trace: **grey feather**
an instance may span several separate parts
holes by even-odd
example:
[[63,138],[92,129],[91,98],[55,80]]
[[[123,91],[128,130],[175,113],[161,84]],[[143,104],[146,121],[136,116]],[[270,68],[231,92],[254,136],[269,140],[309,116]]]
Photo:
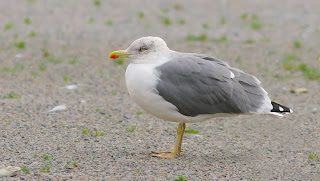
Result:
[[[248,113],[254,112],[264,103],[266,94],[264,90],[261,88],[260,83],[253,75],[246,74],[240,70],[231,67],[226,63],[208,56],[197,54],[187,54],[179,53],[170,61],[156,68],[160,73],[160,79],[156,87],[157,90],[160,96],[177,107],[179,112],[186,116],[196,116],[202,114],[206,114],[227,113],[231,114]],[[235,78],[230,77],[230,71],[234,72]]]

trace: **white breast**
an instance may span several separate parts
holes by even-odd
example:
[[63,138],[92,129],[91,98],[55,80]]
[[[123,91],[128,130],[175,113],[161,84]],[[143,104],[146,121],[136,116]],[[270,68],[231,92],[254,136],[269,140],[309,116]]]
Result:
[[192,117],[185,116],[179,113],[177,107],[170,103],[164,100],[158,93],[156,86],[159,79],[160,72],[158,72],[155,68],[160,65],[154,64],[130,64],[127,68],[125,76],[127,88],[129,93],[132,98],[141,108],[145,110],[151,114],[160,118],[168,121],[179,122],[194,122],[203,121],[209,119],[213,115],[204,115]]

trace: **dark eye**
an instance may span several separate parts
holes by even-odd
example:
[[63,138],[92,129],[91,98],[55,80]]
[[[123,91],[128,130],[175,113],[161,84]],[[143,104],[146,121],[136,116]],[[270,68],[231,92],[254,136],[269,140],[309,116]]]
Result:
[[139,52],[143,52],[147,50],[147,48],[145,47],[140,47],[139,50]]

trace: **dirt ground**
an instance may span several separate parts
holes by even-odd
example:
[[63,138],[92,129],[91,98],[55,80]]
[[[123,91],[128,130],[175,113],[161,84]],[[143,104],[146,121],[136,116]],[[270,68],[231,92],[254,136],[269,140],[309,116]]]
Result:
[[[320,35],[320,0],[252,1],[248,0],[190,1],[173,2],[168,0],[163,1],[73,0],[2,0],[0,7],[0,166],[20,166],[24,170],[13,177],[2,177],[3,180],[174,180],[178,178],[189,180],[320,180],[320,83],[319,79]],[[225,60],[230,65],[257,76],[272,99],[293,109],[294,113],[281,119],[262,115],[219,118],[196,124],[187,124],[187,129],[194,128],[199,134],[185,134],[182,153],[177,159],[161,159],[148,156],[151,151],[172,149],[177,124],[158,119],[142,110],[129,98],[124,81],[125,68],[128,62],[114,62],[106,57],[112,51],[126,48],[137,38],[149,35],[162,37],[171,49],[178,51],[203,53]],[[54,106],[65,105],[65,110],[51,111]],[[67,85],[75,85],[76,89],[66,89]],[[301,92],[299,88],[307,89]]]

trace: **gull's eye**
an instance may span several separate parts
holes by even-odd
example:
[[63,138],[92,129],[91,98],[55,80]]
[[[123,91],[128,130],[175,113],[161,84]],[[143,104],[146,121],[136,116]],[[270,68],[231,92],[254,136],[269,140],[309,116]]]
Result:
[[145,47],[140,47],[139,50],[139,52],[143,52],[147,50],[147,48]]

